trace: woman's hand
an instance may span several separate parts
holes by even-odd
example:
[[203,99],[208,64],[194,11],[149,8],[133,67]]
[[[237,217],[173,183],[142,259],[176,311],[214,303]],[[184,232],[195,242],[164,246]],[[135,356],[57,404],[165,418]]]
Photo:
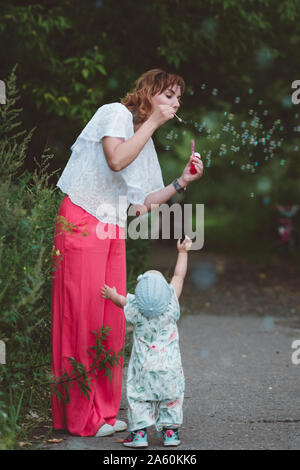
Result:
[[[179,184],[182,184],[182,186],[187,186],[187,184],[198,179],[202,176],[203,172],[204,169],[202,160],[195,156],[191,155],[190,159],[183,171],[182,175],[178,180]],[[195,174],[191,174],[190,171],[190,166],[191,162],[192,162],[195,168],[196,172]]]
[[160,127],[162,125],[166,122],[171,119],[175,117],[175,111],[173,107],[168,105],[160,105],[156,106],[151,114],[148,119],[153,123],[156,128]]
[[104,285],[101,289],[102,297],[107,299],[111,299],[117,294],[116,287],[112,287],[112,288],[104,284]]

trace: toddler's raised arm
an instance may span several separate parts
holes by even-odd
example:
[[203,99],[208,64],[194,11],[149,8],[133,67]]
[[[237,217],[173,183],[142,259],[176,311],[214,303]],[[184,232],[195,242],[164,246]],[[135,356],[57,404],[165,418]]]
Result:
[[192,246],[192,242],[188,236],[186,235],[184,240],[181,244],[179,239],[177,245],[178,255],[177,262],[175,267],[174,274],[171,281],[171,285],[173,286],[176,293],[178,300],[182,291],[183,285],[187,270],[187,264],[188,252]]

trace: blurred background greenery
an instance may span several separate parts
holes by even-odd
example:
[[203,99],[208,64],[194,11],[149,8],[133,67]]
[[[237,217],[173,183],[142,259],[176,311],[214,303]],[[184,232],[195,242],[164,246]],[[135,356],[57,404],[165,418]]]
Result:
[[[16,437],[26,439],[26,417],[29,411],[38,415],[49,412],[49,391],[41,394],[49,371],[50,351],[50,315],[52,239],[56,214],[63,196],[55,185],[70,155],[70,147],[84,126],[101,105],[120,100],[143,72],[153,68],[160,68],[180,74],[186,80],[187,88],[179,114],[185,123],[172,120],[153,134],[166,185],[180,175],[190,154],[192,138],[205,164],[204,176],[188,188],[181,202],[205,204],[205,250],[238,254],[251,260],[271,263],[274,257],[288,256],[291,263],[299,264],[299,246],[296,242],[300,228],[299,213],[294,216],[295,242],[281,253],[278,234],[279,214],[274,205],[299,205],[300,106],[292,104],[292,81],[299,79],[300,1],[240,0],[154,0],[150,2],[99,0],[8,1],[1,6],[0,33],[0,77],[7,86],[7,105],[1,105],[1,207],[3,216],[1,227],[1,295],[0,339],[6,340],[10,368],[1,365],[0,426],[0,448],[17,446]],[[132,289],[137,273],[149,265],[149,242],[127,240],[128,288]],[[46,363],[44,371],[34,367]],[[31,367],[31,372],[23,370],[25,364]]]

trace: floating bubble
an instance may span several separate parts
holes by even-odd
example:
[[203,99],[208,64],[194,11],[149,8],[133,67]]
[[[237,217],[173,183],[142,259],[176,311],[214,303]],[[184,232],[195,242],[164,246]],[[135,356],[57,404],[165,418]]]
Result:
[[217,96],[218,94],[218,89],[214,88],[212,91],[212,95]]
[[293,104],[290,96],[285,96],[282,100],[282,104],[284,108],[288,109],[293,107]]
[[274,329],[275,325],[274,318],[270,316],[265,316],[263,320],[263,329],[266,331],[272,331]]
[[201,348],[200,351],[200,357],[205,359],[209,357],[210,356],[210,352],[206,349],[205,348]]
[[254,193],[252,191],[250,194],[251,199],[252,198],[254,198]]
[[261,193],[266,193],[269,191],[270,191],[272,184],[270,178],[266,177],[261,177],[257,183],[257,191]]
[[238,103],[236,104],[240,103],[240,97],[236,97],[235,99],[235,103]]
[[275,56],[273,51],[267,47],[264,46],[260,48],[256,54],[256,59],[258,64],[262,67],[265,67],[270,66]]
[[212,263],[208,262],[202,262],[197,264],[193,270],[191,275],[192,281],[195,285],[198,288],[202,289],[206,289],[213,286],[215,284],[216,280],[216,272],[215,267]]

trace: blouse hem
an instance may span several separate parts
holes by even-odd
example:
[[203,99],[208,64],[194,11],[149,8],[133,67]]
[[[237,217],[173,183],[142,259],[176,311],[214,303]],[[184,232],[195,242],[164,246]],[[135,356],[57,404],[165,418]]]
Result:
[[[118,227],[123,229],[125,228],[125,224],[123,225],[118,224],[117,222],[108,222],[97,217],[82,204],[80,202],[80,204],[74,200],[73,201],[73,196],[72,196],[63,190],[60,186],[56,185],[62,192],[70,198],[71,202],[79,207],[84,210],[91,215],[101,222],[105,224],[109,224],[118,226]],[[127,218],[126,219],[127,221]]]

